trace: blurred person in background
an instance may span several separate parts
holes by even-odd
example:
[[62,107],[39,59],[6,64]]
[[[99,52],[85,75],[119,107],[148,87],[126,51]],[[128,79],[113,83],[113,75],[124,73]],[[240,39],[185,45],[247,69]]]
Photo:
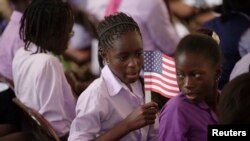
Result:
[[[16,52],[20,47],[24,45],[24,43],[20,37],[19,34],[20,22],[24,11],[28,5],[29,4],[29,0],[9,0],[10,5],[14,8],[10,18],[10,20],[2,35],[0,39],[0,88],[0,116],[0,136],[4,134],[7,134],[16,131],[20,130],[20,126],[21,118],[19,114],[19,110],[17,106],[12,102],[12,98],[14,98],[15,94],[13,90],[12,62]],[[2,125],[5,124],[4,126]]]
[[222,89],[225,84],[229,81],[229,77],[233,68],[235,64],[241,57],[239,48],[239,44],[241,37],[246,31],[250,26],[250,8],[249,10],[250,4],[250,0],[223,0],[223,8],[222,15],[211,20],[205,23],[204,23],[203,27],[208,28],[213,30],[217,33],[220,38],[220,45],[224,59],[223,62],[223,69],[221,77],[219,83],[219,89]]

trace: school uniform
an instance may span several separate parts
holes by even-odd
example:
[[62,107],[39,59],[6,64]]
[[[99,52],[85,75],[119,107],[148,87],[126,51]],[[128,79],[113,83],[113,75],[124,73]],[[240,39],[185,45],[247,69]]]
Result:
[[217,116],[214,111],[212,111],[209,107],[204,101],[197,104],[195,104],[191,102],[186,98],[184,94],[181,94],[169,100],[167,104],[165,105],[161,111],[159,121],[160,121],[159,140],[157,141],[207,141],[207,135],[208,125],[217,124],[218,120]]
[[[123,0],[120,4],[117,11],[119,12],[123,12],[127,14],[133,18],[138,24],[140,28],[142,34],[143,40],[143,46],[145,51],[153,51],[157,50],[168,55],[173,55],[178,42],[179,42],[180,38],[177,33],[174,27],[170,21],[169,13],[163,0]],[[86,10],[90,13],[94,15],[98,20],[102,20],[106,14],[106,10],[110,0],[88,0],[86,6]]]
[[[86,141],[92,140],[111,129],[118,123],[124,119],[133,111],[138,107],[144,103],[144,96],[141,81],[137,81],[131,84],[132,89],[133,93],[129,90],[127,86],[123,83],[113,74],[108,66],[105,66],[101,72],[101,77],[95,80],[80,96],[77,102],[76,111],[76,118],[73,120],[70,131],[69,141]],[[137,130],[131,132],[122,138],[121,137],[120,141],[156,141],[158,133],[158,119],[156,119],[155,125],[146,126]]]
[[10,20],[2,35],[0,39],[0,74],[9,79],[12,80],[12,61],[14,57],[16,51],[22,46],[24,46],[24,43],[20,38],[19,34],[20,22],[22,15],[23,14],[17,11],[13,11],[12,16],[11,14]]
[[33,44],[31,44],[28,51],[21,47],[17,52],[13,60],[13,76],[15,87],[15,91],[17,98],[19,98],[21,102],[37,111],[52,125],[59,137],[64,135],[69,132],[69,129],[72,121],[75,116],[74,110],[76,101],[72,93],[71,87],[68,83],[64,74],[64,70],[62,65],[57,58],[50,53],[36,53],[37,47]]

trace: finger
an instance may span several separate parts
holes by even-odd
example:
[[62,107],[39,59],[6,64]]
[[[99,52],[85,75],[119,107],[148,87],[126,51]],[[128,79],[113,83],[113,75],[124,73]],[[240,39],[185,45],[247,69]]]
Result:
[[151,109],[146,109],[144,113],[146,115],[156,114],[158,111],[158,109],[156,108],[149,108]]
[[142,108],[148,109],[149,108],[156,107],[157,109],[158,105],[158,104],[154,102],[151,102],[147,103],[143,105],[142,104]]
[[155,122],[155,120],[147,120],[145,121],[147,125],[152,124],[156,123]]
[[144,118],[147,120],[155,120],[156,119],[156,115],[149,115]]

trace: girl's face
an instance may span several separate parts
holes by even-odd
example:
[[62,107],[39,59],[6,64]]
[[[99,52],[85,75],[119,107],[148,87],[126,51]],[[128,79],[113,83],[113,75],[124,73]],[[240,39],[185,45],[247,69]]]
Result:
[[211,97],[217,88],[216,83],[217,78],[219,73],[220,75],[220,71],[219,67],[215,67],[211,62],[210,60],[206,58],[201,55],[181,53],[176,58],[176,67],[177,81],[180,89],[190,101],[195,102],[201,102],[199,101],[205,100]]
[[143,65],[143,48],[141,36],[137,32],[133,31],[124,34],[113,42],[113,47],[105,50],[103,56],[104,59],[107,63],[112,72],[124,83],[128,85],[129,84],[134,82],[138,80],[140,71]]

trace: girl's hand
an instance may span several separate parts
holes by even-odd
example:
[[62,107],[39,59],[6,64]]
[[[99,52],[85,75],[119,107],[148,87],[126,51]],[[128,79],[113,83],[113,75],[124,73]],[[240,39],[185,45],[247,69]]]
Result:
[[124,121],[124,123],[128,130],[131,131],[141,128],[148,125],[153,124],[155,123],[156,115],[158,111],[158,105],[154,102],[150,102],[145,104],[137,108],[132,112],[128,115]]

